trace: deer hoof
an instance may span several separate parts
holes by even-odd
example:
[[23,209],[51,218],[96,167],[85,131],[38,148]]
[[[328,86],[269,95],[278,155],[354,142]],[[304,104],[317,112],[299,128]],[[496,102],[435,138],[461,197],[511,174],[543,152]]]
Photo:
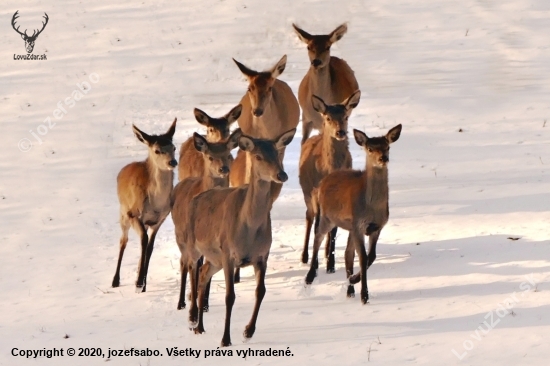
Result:
[[330,268],[327,267],[326,272],[327,274],[331,274],[335,273],[335,269],[334,267]]
[[203,305],[203,312],[209,312],[209,305],[207,304],[205,305]]
[[316,276],[316,271],[314,270],[310,270],[306,276],[305,281],[307,285],[311,285],[314,280]]
[[181,301],[183,302],[179,302],[177,308],[177,310],[185,309],[186,305],[185,301]]
[[369,300],[368,292],[364,292],[364,294],[362,291],[361,296],[361,301],[363,305],[368,304]]
[[348,285],[347,293],[347,297],[350,298],[354,298],[355,296],[355,291],[353,285]]
[[255,331],[255,327],[251,327],[247,325],[244,330],[243,335],[246,341],[248,341],[254,335]]
[[137,285],[135,291],[136,293],[140,293],[145,292],[145,286],[143,286]]
[[302,263],[307,264],[308,262],[308,254],[307,252],[302,254],[302,258],[301,259]]
[[205,332],[204,328],[198,327],[194,327],[196,328],[193,328],[194,333],[197,334],[201,334],[205,333]]
[[232,345],[231,341],[229,337],[228,336],[226,340],[225,336],[222,340],[221,345],[221,347],[227,347]]

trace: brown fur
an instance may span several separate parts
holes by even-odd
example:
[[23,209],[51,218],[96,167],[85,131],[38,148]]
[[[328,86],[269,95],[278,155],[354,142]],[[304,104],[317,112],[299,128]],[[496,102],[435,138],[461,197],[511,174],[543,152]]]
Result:
[[[313,190],[325,176],[339,169],[350,169],[352,165],[352,159],[349,150],[347,134],[348,119],[352,111],[359,103],[360,91],[356,91],[340,104],[326,105],[322,99],[315,96],[312,97],[312,104],[317,113],[322,116],[324,125],[322,133],[307,140],[302,146],[299,167],[299,180],[304,196],[306,207],[306,233],[302,255],[302,262],[307,264],[308,258],[309,237],[314,217],[311,195]],[[332,238],[328,238],[327,244],[329,246]]]
[[312,94],[321,98],[328,104],[332,104],[339,103],[350,95],[359,88],[358,84],[353,71],[345,61],[341,59],[330,55],[330,49],[331,45],[343,37],[347,30],[347,25],[344,24],[336,28],[333,32],[328,35],[311,35],[293,24],[294,29],[300,39],[307,44],[308,50],[308,54],[311,64],[310,68],[302,80],[299,87],[298,96],[299,103],[302,109],[302,119],[303,131],[302,144],[306,141],[310,134],[312,129],[322,130],[323,121],[315,111],[310,104]]
[[[373,263],[376,257],[376,245],[380,232],[388,220],[389,215],[388,202],[388,176],[387,163],[389,159],[389,145],[398,140],[401,130],[401,124],[390,130],[385,136],[374,138],[368,138],[362,131],[354,130],[355,141],[364,148],[367,154],[365,171],[346,170],[333,172],[322,180],[317,190],[314,205],[317,216],[312,263],[317,257],[320,244],[323,236],[335,226],[340,227],[349,231],[348,245],[346,249],[346,268],[347,274],[350,279],[350,288],[348,288],[348,296],[353,296],[353,289],[352,284],[361,281],[361,299],[363,303],[368,303],[368,294],[366,272],[369,265]],[[358,253],[360,260],[360,273],[352,277],[353,265],[353,249]],[[316,270],[312,266],[306,277],[306,283],[311,284],[316,275]],[[365,248],[364,235],[369,235],[369,252],[367,257]]]
[[117,178],[117,189],[120,205],[120,223],[122,231],[122,236],[120,240],[120,248],[116,271],[112,283],[112,287],[118,287],[120,283],[120,268],[123,255],[128,239],[128,232],[131,225],[141,238],[141,256],[138,277],[136,284],[136,292],[146,292],[146,279],[149,262],[152,253],[157,232],[170,211],[170,196],[173,186],[173,170],[177,163],[174,157],[175,148],[172,142],[172,138],[175,132],[176,118],[167,132],[163,135],[148,135],[133,125],[134,133],[139,140],[149,147],[149,157],[143,162],[134,162],[124,167],[120,172]]
[[[204,112],[196,107],[194,113],[197,122],[207,127],[207,133],[206,138],[208,142],[219,142],[224,141],[229,137],[230,131],[230,125],[238,119],[242,110],[242,105],[239,104],[230,111],[225,116],[218,118],[213,118],[209,116]],[[178,172],[178,179],[181,181],[189,177],[202,177],[204,172],[204,161],[200,152],[195,149],[193,137],[189,137],[181,146],[180,150],[179,161],[184,163],[179,165]]]
[[[235,60],[234,60],[241,71],[247,78],[249,83],[247,92],[242,98],[241,102],[243,110],[238,123],[244,134],[256,138],[273,140],[284,132],[296,127],[299,122],[300,109],[297,100],[289,86],[277,78],[284,70],[286,66],[286,55],[269,71],[259,72],[252,70]],[[250,179],[250,170],[251,162],[246,160],[245,152],[239,151],[233,168],[230,175],[230,185],[236,187],[248,183]],[[272,202],[276,200],[283,185],[273,182],[272,193]],[[284,148],[280,153],[281,163],[284,157]]]
[[187,265],[190,267],[191,283],[195,283],[193,267],[199,253],[204,255],[205,263],[201,268],[199,278],[199,287],[197,293],[192,290],[192,295],[189,320],[196,333],[203,333],[203,300],[206,284],[214,274],[223,268],[226,282],[226,315],[224,335],[222,341],[222,346],[231,345],[230,330],[230,321],[232,308],[235,298],[233,273],[235,268],[250,265],[254,267],[257,281],[256,300],[253,315],[245,330],[245,338],[251,338],[255,331],[255,326],[260,306],[265,293],[265,273],[272,239],[270,213],[271,205],[266,204],[270,200],[271,181],[282,183],[288,179],[279,159],[278,152],[291,142],[296,129],[292,129],[274,140],[255,139],[248,136],[242,136],[239,142],[240,148],[252,156],[251,178],[250,184],[230,188],[209,190],[193,198],[190,210],[190,218],[185,240],[189,245]]
[[203,137],[195,133],[193,137],[193,148],[200,154],[203,161],[203,176],[199,178],[195,177],[189,177],[179,182],[174,189],[172,193],[172,219],[174,223],[176,240],[181,253],[180,264],[181,281],[180,296],[178,304],[178,309],[185,308],[185,291],[187,275],[189,269],[187,264],[189,255],[187,251],[191,250],[191,257],[201,256],[194,248],[189,246],[185,240],[187,227],[189,224],[189,208],[193,197],[203,192],[216,187],[224,188],[229,186],[228,176],[231,164],[233,160],[231,156],[231,150],[237,147],[239,139],[241,135],[241,130],[237,129],[229,138],[227,142],[210,143]]

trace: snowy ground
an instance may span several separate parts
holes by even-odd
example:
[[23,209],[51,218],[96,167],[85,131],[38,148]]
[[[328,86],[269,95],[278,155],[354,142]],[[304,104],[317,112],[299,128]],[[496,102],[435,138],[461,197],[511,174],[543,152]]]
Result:
[[[0,172],[0,216],[3,227],[0,272],[0,364],[85,365],[108,361],[90,357],[27,360],[11,356],[12,348],[27,349],[97,347],[117,349],[145,348],[161,350],[163,357],[127,357],[109,360],[120,365],[173,365],[189,361],[182,357],[168,357],[166,347],[202,349],[201,364],[365,364],[469,364],[478,365],[547,364],[550,327],[550,174],[550,37],[550,3],[545,0],[502,1],[470,0],[374,0],[367,2],[215,0],[195,1],[118,1],[116,5],[105,2],[3,0],[0,15],[0,110],[2,117]],[[237,103],[247,87],[231,56],[258,70],[272,66],[284,54],[288,54],[288,65],[282,77],[295,91],[308,66],[305,47],[290,30],[293,21],[312,33],[324,33],[349,20],[349,33],[333,47],[333,54],[345,58],[357,74],[363,97],[349,124],[377,136],[398,123],[404,124],[401,139],[392,147],[390,169],[390,221],[380,237],[377,261],[369,271],[370,304],[363,307],[358,299],[346,300],[343,255],[347,235],[341,230],[337,242],[337,273],[328,276],[321,269],[318,279],[308,290],[302,286],[307,267],[298,263],[304,234],[304,206],[297,176],[300,137],[288,148],[285,163],[290,178],[273,210],[274,239],[267,277],[267,294],[261,309],[256,334],[249,344],[242,344],[240,335],[251,314],[255,292],[250,270],[244,269],[232,320],[233,357],[204,357],[205,350],[217,349],[223,332],[224,288],[221,273],[214,278],[210,311],[205,318],[206,334],[197,337],[187,329],[187,311],[176,311],[179,284],[178,255],[170,219],[162,226],[152,258],[147,293],[134,294],[139,249],[135,234],[131,236],[122,267],[120,288],[110,288],[118,251],[119,230],[115,178],[120,168],[133,160],[144,159],[146,150],[131,133],[132,122],[150,133],[164,131],[176,115],[179,119],[175,140],[179,144],[198,128],[191,111],[196,106],[214,115],[222,115]],[[15,61],[12,55],[25,53],[23,40],[12,29],[9,20],[17,9],[23,29],[37,27],[45,10],[51,20],[36,42],[34,54],[47,54],[48,61]],[[255,357],[239,358],[235,351],[249,349],[291,349],[292,358]],[[71,108],[63,103],[84,80],[90,84],[87,94]],[[363,167],[364,156],[352,142],[354,167]],[[54,118],[59,100],[66,111],[61,119]]]

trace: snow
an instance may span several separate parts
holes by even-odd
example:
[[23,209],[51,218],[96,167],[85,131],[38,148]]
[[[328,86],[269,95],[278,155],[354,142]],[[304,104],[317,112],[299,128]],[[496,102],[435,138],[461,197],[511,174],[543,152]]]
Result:
[[[178,253],[170,218],[160,230],[152,258],[146,294],[134,294],[139,247],[133,231],[122,264],[120,289],[109,288],[116,265],[120,233],[115,183],[116,174],[126,163],[146,158],[146,149],[131,133],[132,122],[148,133],[161,133],[178,117],[175,141],[180,145],[193,131],[203,131],[191,115],[195,106],[216,117],[224,114],[239,101],[247,86],[232,57],[255,69],[268,69],[285,53],[289,62],[281,78],[296,91],[308,65],[305,47],[290,29],[293,21],[312,34],[327,33],[343,22],[349,22],[349,31],[332,49],[332,54],[344,58],[355,71],[363,96],[350,121],[350,127],[364,130],[369,136],[380,135],[398,123],[404,124],[400,140],[392,146],[390,161],[390,220],[380,236],[377,261],[369,270],[370,305],[361,306],[359,298],[346,299],[343,257],[347,234],[341,229],[337,239],[337,272],[329,275],[321,263],[318,279],[307,289],[303,280],[308,267],[299,263],[304,234],[305,208],[297,177],[300,137],[295,138],[284,157],[289,179],[272,211],[274,237],[266,281],[267,289],[254,337],[244,345],[240,336],[253,311],[254,285],[251,269],[243,269],[232,319],[233,357],[199,357],[200,364],[281,364],[474,364],[546,364],[549,354],[546,337],[550,331],[549,253],[550,199],[550,117],[548,101],[550,96],[550,3],[544,0],[487,2],[478,0],[328,1],[123,1],[117,3],[44,0],[40,2],[3,1],[2,9],[0,48],[0,111],[3,116],[0,163],[1,267],[0,364],[84,365],[104,362],[92,357],[39,358],[33,361],[11,356],[12,348],[41,350],[57,348],[158,349],[163,357],[117,357],[109,362],[122,365],[170,365],[188,361],[182,357],[168,357],[165,348],[215,350],[221,340],[225,310],[223,274],[214,276],[209,313],[205,314],[206,333],[198,337],[187,329],[187,310],[176,311],[179,288]],[[13,54],[25,54],[24,43],[9,24],[18,9],[22,28],[39,27],[43,12],[48,12],[49,23],[36,42],[34,54],[47,54],[47,61],[15,61]],[[293,357],[237,357],[236,350],[263,349],[291,349]],[[70,108],[64,101],[84,82],[90,83],[86,94]],[[351,141],[355,168],[364,166],[364,153]],[[493,315],[495,328],[484,334],[479,327]],[[59,103],[66,111],[59,120],[54,115]]]

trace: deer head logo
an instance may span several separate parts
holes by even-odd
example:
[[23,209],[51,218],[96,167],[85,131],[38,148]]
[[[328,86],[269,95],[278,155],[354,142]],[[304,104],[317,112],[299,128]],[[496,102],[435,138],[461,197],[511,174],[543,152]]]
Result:
[[25,46],[28,54],[32,53],[35,43],[37,36],[43,31],[47,24],[49,19],[47,14],[44,15],[45,21],[43,25],[41,30],[34,30],[31,36],[27,35],[27,30],[23,33],[19,31],[19,25],[16,29],[16,23],[15,25],[16,20],[19,16],[17,10],[12,18],[12,26],[15,31],[20,34],[22,38],[25,42]]

